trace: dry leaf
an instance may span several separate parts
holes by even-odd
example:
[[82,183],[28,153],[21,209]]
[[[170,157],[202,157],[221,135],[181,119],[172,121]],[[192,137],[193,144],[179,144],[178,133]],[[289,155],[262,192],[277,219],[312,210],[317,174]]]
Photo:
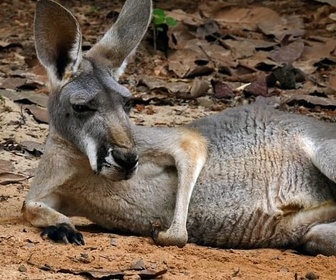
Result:
[[228,39],[230,40],[223,40],[224,43],[230,48],[232,55],[235,59],[246,58],[251,57],[256,51],[255,46],[250,43],[250,42],[243,40],[234,40]]
[[266,35],[272,35],[280,41],[282,41],[285,36],[289,36],[295,38],[301,37],[305,34],[303,19],[296,15],[292,15],[285,17],[265,17],[259,21],[258,26],[261,31]]
[[277,12],[265,7],[256,7],[246,8],[235,6],[230,7],[225,7],[219,10],[214,14],[214,18],[221,26],[231,30],[238,30],[257,31],[258,23],[262,21],[267,19],[271,22],[278,22],[280,17]]
[[[69,274],[78,275],[88,276],[94,279],[124,279],[124,277],[127,273],[124,271],[117,271],[115,272],[103,270],[78,270],[64,269],[60,269],[56,272],[61,273],[65,273]],[[164,274],[168,271],[166,270],[162,270],[157,272],[150,270],[144,269],[133,273],[138,276],[142,279],[155,279]]]
[[207,56],[202,52],[200,48],[196,45],[193,49],[189,48],[184,49],[175,51],[174,53],[169,56],[169,60],[168,67],[169,70],[174,72],[175,75],[180,78],[185,78],[194,74],[201,74],[201,73],[205,74],[206,72],[210,73],[214,70],[213,66],[209,68],[208,63],[209,65],[209,60]]
[[0,88],[5,89],[16,89],[25,84],[27,80],[26,78],[21,78],[18,77],[14,78],[1,78],[0,81]]
[[154,90],[159,89],[164,91],[168,93],[173,93],[175,94],[180,93],[184,93],[189,92],[190,86],[191,81],[177,81],[175,80],[171,82],[166,81],[166,80],[156,77],[144,76],[144,75],[139,77],[139,85],[144,85],[150,89],[150,90]]
[[271,53],[269,57],[274,61],[278,63],[292,63],[302,56],[300,55],[302,55],[304,48],[304,43],[301,41],[294,41],[294,42],[275,50]]
[[284,101],[283,103],[285,103],[289,105],[294,105],[294,104],[303,106],[307,107],[318,106],[333,110],[335,110],[336,108],[336,100],[334,99],[327,98],[309,95],[294,95]]
[[14,166],[12,162],[5,160],[0,159],[0,173],[9,172],[13,172],[14,170]]
[[336,90],[336,75],[331,75],[329,78],[329,85],[335,92]]
[[253,96],[268,96],[268,90],[266,76],[264,75],[263,75],[256,80],[249,85],[244,88],[244,93],[248,96],[252,95]]
[[209,88],[209,84],[204,78],[200,78],[196,77],[198,78],[193,79],[192,85],[190,91],[190,95],[192,98],[196,98],[204,94],[206,94]]
[[[168,11],[167,10],[166,15],[173,18],[179,22],[179,24],[182,23],[186,25],[193,26],[198,26],[202,24],[203,22],[203,20],[200,14],[198,13],[192,13],[194,14],[187,13],[184,11],[180,9],[174,9],[176,10]],[[170,1],[165,1],[168,2]]]
[[27,104],[36,104],[42,107],[47,107],[48,101],[48,96],[43,94],[39,94],[35,92],[31,91],[19,91],[21,92],[13,91],[2,91],[1,94],[2,95],[10,99],[15,102]]
[[234,97],[235,95],[232,89],[226,83],[219,81],[215,80],[211,80],[211,84],[213,88],[213,92],[214,92],[213,96],[218,99],[230,99]]
[[26,109],[32,114],[34,118],[37,122],[42,123],[48,124],[49,122],[49,118],[47,109],[33,104],[34,105],[29,105],[25,106],[25,110]]
[[305,40],[305,45],[304,50],[300,59],[300,60],[293,62],[293,66],[300,69],[307,74],[311,74],[315,72],[319,62],[327,58],[331,59],[336,57],[333,54],[336,48],[336,42],[334,39],[314,37],[307,40]]
[[318,2],[330,4],[331,6],[336,7],[336,0],[314,0]]
[[0,185],[5,185],[9,184],[16,183],[26,180],[27,178],[26,176],[10,172],[0,172]]
[[169,47],[172,49],[184,49],[189,40],[195,39],[195,35],[193,35],[185,25],[179,24],[178,26],[169,30],[169,33],[171,40],[169,40]]
[[219,27],[217,23],[214,20],[210,19],[211,20],[207,20],[204,24],[199,25],[196,31],[197,37],[205,39],[203,38],[206,38],[208,36],[218,32],[219,31]]

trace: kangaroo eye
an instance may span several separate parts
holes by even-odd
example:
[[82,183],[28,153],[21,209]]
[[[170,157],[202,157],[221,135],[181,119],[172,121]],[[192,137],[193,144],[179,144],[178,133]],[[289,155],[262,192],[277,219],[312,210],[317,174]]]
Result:
[[79,113],[83,113],[91,111],[94,111],[91,108],[85,105],[80,105],[72,104],[72,108],[75,112]]

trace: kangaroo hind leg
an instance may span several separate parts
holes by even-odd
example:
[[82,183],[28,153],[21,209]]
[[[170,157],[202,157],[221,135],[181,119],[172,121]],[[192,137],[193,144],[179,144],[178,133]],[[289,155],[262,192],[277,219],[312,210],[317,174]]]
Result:
[[326,176],[331,180],[336,183],[336,139],[330,139],[328,140],[324,140],[317,144],[316,147],[311,149],[311,158],[314,165]]
[[310,228],[304,237],[303,240],[302,248],[304,252],[313,255],[321,254],[329,256],[336,255],[336,222],[327,223],[317,224]]

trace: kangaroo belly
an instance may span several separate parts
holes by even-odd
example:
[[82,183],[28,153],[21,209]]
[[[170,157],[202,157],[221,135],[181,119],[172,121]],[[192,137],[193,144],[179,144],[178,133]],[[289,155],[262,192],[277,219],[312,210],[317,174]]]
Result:
[[[335,184],[328,179],[304,157],[291,158],[296,155],[292,153],[283,156],[281,163],[265,158],[262,152],[244,156],[240,154],[233,158],[231,149],[229,157],[224,154],[212,153],[213,158],[207,160],[216,164],[206,164],[195,187],[189,209],[188,229],[190,241],[202,244],[224,247],[271,247],[284,246],[297,237],[298,239],[307,229],[307,225],[330,218],[329,214],[326,219],[323,211],[306,221],[305,227],[299,224],[286,227],[286,221],[297,214],[315,208],[323,207],[330,202],[335,201]],[[218,160],[216,156],[220,156],[223,160]],[[273,155],[274,159],[279,156]]]
[[169,167],[165,167],[154,165],[149,162],[141,164],[137,174],[131,179],[123,181],[113,182],[100,176],[93,176],[86,179],[86,184],[79,187],[72,198],[72,204],[77,207],[76,213],[81,216],[85,216],[94,222],[108,229],[143,235],[151,235],[155,226],[164,228],[168,228],[173,215],[176,194],[177,180],[176,169]]

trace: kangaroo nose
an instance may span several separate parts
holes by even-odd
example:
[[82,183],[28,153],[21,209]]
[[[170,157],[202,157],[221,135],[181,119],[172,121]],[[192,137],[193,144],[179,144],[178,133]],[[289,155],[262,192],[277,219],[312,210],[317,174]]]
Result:
[[123,153],[116,149],[115,148],[112,152],[113,157],[116,163],[125,170],[127,171],[131,171],[137,168],[139,159],[137,154],[135,153]]

